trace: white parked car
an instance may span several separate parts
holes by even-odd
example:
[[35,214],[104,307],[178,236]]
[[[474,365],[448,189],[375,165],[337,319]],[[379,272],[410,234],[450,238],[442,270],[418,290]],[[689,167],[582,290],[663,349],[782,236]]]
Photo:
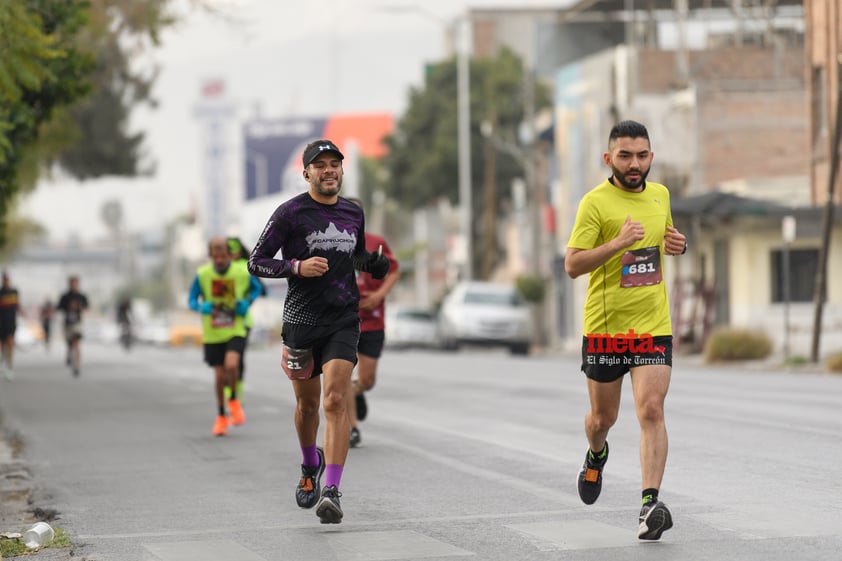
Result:
[[385,346],[393,348],[430,348],[438,346],[439,342],[438,331],[438,323],[435,313],[431,310],[397,304],[387,304],[385,322]]
[[444,299],[439,314],[439,332],[443,345],[449,349],[456,349],[463,344],[505,346],[514,354],[528,354],[532,340],[532,320],[530,308],[513,285],[473,281],[458,283]]

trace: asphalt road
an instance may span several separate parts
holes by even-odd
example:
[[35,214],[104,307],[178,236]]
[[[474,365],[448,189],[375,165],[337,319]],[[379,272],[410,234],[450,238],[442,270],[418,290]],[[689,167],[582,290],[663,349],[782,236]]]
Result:
[[369,397],[369,417],[362,425],[363,447],[351,450],[342,481],[344,523],[321,526],[314,512],[296,508],[292,494],[299,475],[300,454],[292,423],[293,399],[275,350],[249,350],[244,403],[248,421],[221,439],[210,436],[215,413],[210,370],[201,362],[200,349],[136,349],[131,352],[86,344],[81,378],[71,378],[57,347],[51,356],[38,349],[19,354],[16,380],[0,382],[0,410],[7,425],[24,435],[26,457],[40,486],[39,504],[59,510],[59,520],[78,546],[76,556],[99,561],[479,560],[665,560],[829,560],[842,558],[842,447],[842,376],[694,366],[678,357],[666,408],[671,451],[660,497],[672,508],[675,525],[658,543],[642,543],[635,537],[640,498],[637,424],[627,382],[619,421],[610,434],[611,452],[602,495],[593,507],[579,503],[574,480],[587,446],[581,429],[587,400],[584,381],[572,357],[512,357],[501,351],[470,350],[454,354],[388,351],[382,358],[378,384]]

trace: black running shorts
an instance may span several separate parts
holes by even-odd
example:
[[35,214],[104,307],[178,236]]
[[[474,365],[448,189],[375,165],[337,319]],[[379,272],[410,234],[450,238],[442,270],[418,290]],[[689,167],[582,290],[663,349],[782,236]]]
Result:
[[672,336],[653,336],[655,337],[627,340],[619,345],[611,338],[604,338],[596,340],[583,337],[582,354],[582,364],[581,368],[587,377],[598,382],[611,382],[623,376],[633,368],[640,366],[653,365],[665,365],[672,366]]
[[374,331],[369,331],[361,332],[358,347],[358,353],[365,356],[377,359],[381,356],[384,347],[385,335],[384,330],[376,330]]
[[355,318],[343,325],[317,326],[308,326],[284,323],[282,327],[282,339],[284,344],[295,349],[313,349],[314,367],[312,378],[321,375],[323,364],[334,359],[343,359],[357,365],[357,351],[360,334],[359,320]]
[[245,337],[235,336],[228,341],[223,343],[208,343],[204,344],[204,360],[210,367],[223,366],[225,361],[225,356],[229,351],[233,351],[242,354],[245,348]]

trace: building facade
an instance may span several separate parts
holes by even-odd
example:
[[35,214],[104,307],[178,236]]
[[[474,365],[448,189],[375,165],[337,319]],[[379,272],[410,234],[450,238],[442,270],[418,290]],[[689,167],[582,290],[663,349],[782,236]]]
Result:
[[[834,130],[842,119],[837,115],[840,105],[839,98],[842,87],[842,7],[837,0],[809,0],[804,2],[806,29],[806,46],[808,67],[806,71],[809,86],[810,112],[810,124],[809,137],[811,145],[812,164],[810,171],[813,204],[821,205],[827,202],[834,148],[839,151],[834,136]],[[842,200],[842,180],[837,172],[834,188],[834,203],[839,204]]]

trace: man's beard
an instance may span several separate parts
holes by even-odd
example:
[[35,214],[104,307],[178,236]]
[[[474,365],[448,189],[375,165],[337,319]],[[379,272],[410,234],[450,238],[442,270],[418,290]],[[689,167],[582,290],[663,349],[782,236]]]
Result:
[[317,193],[322,196],[329,197],[336,195],[341,191],[342,183],[342,177],[336,177],[336,187],[324,188],[321,181],[314,183],[314,188]]
[[645,172],[639,171],[640,176],[637,180],[633,181],[628,180],[625,175],[620,172],[617,168],[612,165],[611,167],[614,179],[618,181],[622,186],[628,189],[636,189],[643,185],[650,170],[648,168]]

